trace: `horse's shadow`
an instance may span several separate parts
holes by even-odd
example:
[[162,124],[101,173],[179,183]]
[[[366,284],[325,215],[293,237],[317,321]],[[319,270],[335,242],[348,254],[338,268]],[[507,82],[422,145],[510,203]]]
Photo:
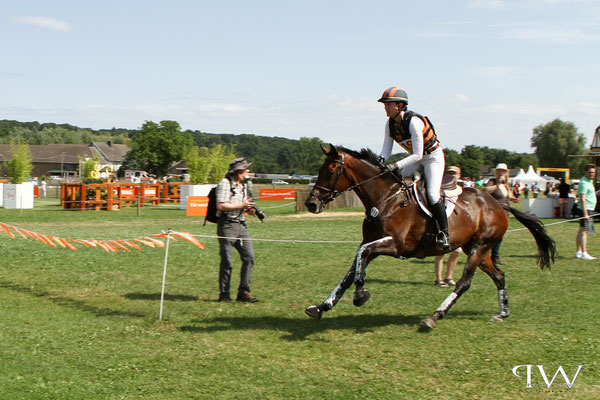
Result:
[[[303,318],[293,318],[273,316],[247,317],[242,316],[220,317],[208,320],[195,320],[191,322],[195,325],[188,325],[179,327],[179,331],[195,333],[209,333],[232,330],[269,330],[287,332],[280,338],[287,341],[307,340],[309,336],[331,330],[349,330],[358,333],[372,332],[374,328],[395,325],[417,325],[423,317],[417,315],[405,316],[394,314],[366,314],[362,315],[350,315],[325,318],[319,321],[315,321]],[[320,341],[328,341],[325,339],[312,339]]]
[[[287,333],[281,336],[281,339],[289,341],[307,340],[326,341],[328,339],[318,338],[309,339],[309,336],[331,330],[336,331],[352,331],[358,334],[372,332],[377,328],[389,326],[414,326],[416,331],[425,332],[418,327],[425,316],[421,315],[374,314],[364,314],[360,315],[347,315],[331,317],[325,317],[319,321],[315,321],[305,318],[295,318],[272,316],[261,316],[253,317],[241,316],[219,317],[207,320],[193,320],[191,325],[185,325],[178,328],[181,332],[198,333],[211,333],[220,331],[239,330],[270,330]],[[461,311],[452,315],[478,315],[482,312]]]

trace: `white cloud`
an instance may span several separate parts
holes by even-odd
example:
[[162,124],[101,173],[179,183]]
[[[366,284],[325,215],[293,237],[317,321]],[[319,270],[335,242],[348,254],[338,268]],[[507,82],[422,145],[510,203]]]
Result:
[[470,1],[467,7],[470,8],[483,8],[496,9],[503,8],[505,5],[505,1],[501,0],[474,0]]
[[39,16],[25,16],[21,17],[16,17],[14,20],[17,22],[35,26],[40,28],[53,30],[60,32],[69,32],[73,30],[73,27],[66,22],[47,17]]
[[553,43],[568,44],[587,42],[595,42],[600,41],[600,35],[589,34],[577,28],[568,29],[534,28],[516,28],[503,32],[500,36],[511,39],[544,41]]

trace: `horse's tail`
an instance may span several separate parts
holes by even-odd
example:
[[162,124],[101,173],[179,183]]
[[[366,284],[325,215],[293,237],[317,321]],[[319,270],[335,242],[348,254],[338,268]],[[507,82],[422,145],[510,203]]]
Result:
[[504,209],[512,213],[516,219],[528,229],[534,237],[538,247],[538,257],[537,262],[541,269],[547,268],[551,270],[551,261],[553,264],[556,253],[557,254],[555,242],[546,232],[543,224],[536,216],[524,213],[507,205],[503,205]]

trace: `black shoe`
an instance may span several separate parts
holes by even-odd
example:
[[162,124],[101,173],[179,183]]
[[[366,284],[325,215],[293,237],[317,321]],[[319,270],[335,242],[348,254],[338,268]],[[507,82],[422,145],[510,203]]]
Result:
[[237,297],[237,301],[243,302],[254,303],[259,301],[260,300],[256,297],[252,296],[249,291],[244,290],[240,292],[239,292]]
[[233,303],[233,301],[230,296],[229,294],[225,293],[221,293],[219,296],[218,302],[222,302]]

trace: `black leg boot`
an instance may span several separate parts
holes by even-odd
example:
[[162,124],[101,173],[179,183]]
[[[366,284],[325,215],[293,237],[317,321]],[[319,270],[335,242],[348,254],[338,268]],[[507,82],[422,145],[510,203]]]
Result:
[[436,246],[438,250],[442,250],[446,251],[450,250],[450,246],[448,240],[449,236],[448,231],[448,222],[445,207],[441,199],[438,203],[433,204],[430,208],[435,220],[436,220],[439,231],[436,237]]

